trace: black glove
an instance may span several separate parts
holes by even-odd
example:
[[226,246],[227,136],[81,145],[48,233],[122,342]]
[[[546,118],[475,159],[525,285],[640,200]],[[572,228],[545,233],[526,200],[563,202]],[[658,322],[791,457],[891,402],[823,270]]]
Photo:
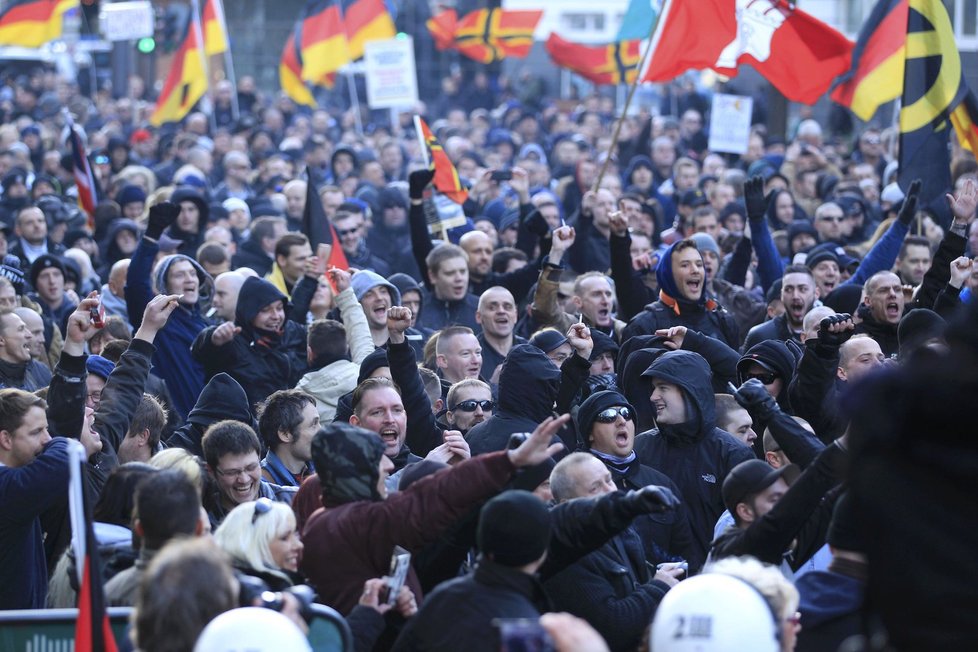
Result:
[[680,505],[680,501],[669,488],[653,485],[649,485],[639,490],[629,492],[625,498],[626,504],[634,510],[636,514],[644,514],[661,513],[674,510]]
[[8,254],[4,256],[2,265],[0,265],[0,275],[8,279],[11,283],[17,296],[22,296],[24,293],[24,283],[25,277],[24,273],[20,268],[20,262],[17,256]]
[[744,382],[739,388],[735,388],[732,384],[728,384],[728,388],[739,405],[748,411],[751,415],[767,421],[771,415],[779,410],[776,400],[770,395],[762,382],[756,378],[751,378]]
[[747,180],[744,185],[744,197],[748,219],[753,220],[759,220],[764,218],[768,203],[768,199],[763,194],[764,180],[760,175],[755,175]]
[[549,225],[545,219],[538,210],[534,209],[526,217],[523,223],[526,229],[531,233],[541,238],[545,237],[550,231]]
[[427,169],[419,169],[409,174],[409,197],[413,200],[422,200],[424,191],[431,182],[434,177],[435,171]]
[[841,323],[851,319],[851,315],[847,313],[842,313],[823,318],[819,323],[818,340],[820,345],[839,347],[853,335],[854,330],[849,329],[838,333],[830,332],[829,328],[833,325]]
[[181,210],[179,205],[169,201],[164,201],[150,207],[149,211],[148,222],[145,235],[155,240],[159,239],[165,229],[173,224],[176,220]]
[[909,226],[916,213],[918,198],[922,183],[920,179],[914,179],[910,185],[902,206],[897,218],[904,226]]

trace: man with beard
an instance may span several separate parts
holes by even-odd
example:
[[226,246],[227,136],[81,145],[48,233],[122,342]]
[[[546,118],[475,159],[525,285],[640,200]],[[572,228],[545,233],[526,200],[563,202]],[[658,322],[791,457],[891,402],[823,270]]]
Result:
[[786,268],[782,278],[781,299],[785,309],[784,313],[752,328],[748,334],[744,346],[745,351],[764,340],[775,339],[784,341],[793,340],[800,343],[804,317],[812,307],[818,293],[812,272],[804,265],[791,265]]
[[482,326],[482,331],[477,338],[482,350],[482,362],[481,375],[492,382],[497,369],[514,345],[527,342],[524,338],[515,335],[514,331],[517,320],[517,311],[515,299],[508,289],[497,286],[488,289],[480,296],[475,320]]
[[203,365],[208,378],[225,371],[240,384],[247,394],[249,405],[254,406],[277,390],[288,389],[295,386],[307,368],[306,353],[306,332],[304,327],[285,318],[285,297],[270,282],[250,276],[242,285],[237,304],[234,321],[204,329],[194,340],[191,353]]

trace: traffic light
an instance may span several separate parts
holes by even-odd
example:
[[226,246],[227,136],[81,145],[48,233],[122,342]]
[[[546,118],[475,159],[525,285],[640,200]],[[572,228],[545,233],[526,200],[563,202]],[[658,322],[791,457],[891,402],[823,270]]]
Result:
[[152,37],[145,37],[137,40],[137,49],[140,53],[145,54],[150,54],[155,50],[156,46],[156,40]]

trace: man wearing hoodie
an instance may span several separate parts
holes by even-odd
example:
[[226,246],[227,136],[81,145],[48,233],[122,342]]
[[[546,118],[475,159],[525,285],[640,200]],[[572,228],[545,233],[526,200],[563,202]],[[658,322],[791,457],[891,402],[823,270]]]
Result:
[[193,343],[191,351],[194,357],[202,363],[208,377],[225,370],[238,381],[247,393],[250,406],[254,406],[276,391],[293,387],[306,370],[306,328],[285,318],[286,297],[269,282],[251,276],[242,285],[235,313],[235,321],[208,328],[199,333]]
[[715,406],[710,367],[703,357],[690,351],[676,350],[660,355],[642,375],[651,381],[651,401],[656,410],[657,427],[640,434],[635,441],[635,449],[639,462],[667,474],[679,488],[682,500],[688,511],[695,546],[701,558],[705,558],[716,520],[725,508],[721,488],[727,475],[737,464],[755,458],[752,452],[731,435],[717,428],[715,424]]
[[178,187],[171,196],[170,201],[179,207],[179,212],[176,218],[170,225],[167,234],[173,239],[179,241],[178,253],[194,258],[198,249],[204,242],[204,234],[207,227],[209,216],[209,207],[203,196],[195,189],[191,187]]
[[702,255],[693,240],[687,239],[672,244],[662,255],[656,269],[656,277],[659,289],[659,299],[645,307],[643,311],[632,318],[621,334],[622,342],[636,335],[646,335],[675,326],[684,326],[720,340],[735,350],[740,346],[738,327],[733,317],[713,299],[708,296],[705,290],[706,277]]
[[[564,380],[564,371],[552,362],[540,348],[531,344],[521,344],[513,348],[502,365],[499,377],[498,403],[492,417],[471,428],[466,435],[473,455],[505,449],[511,434],[531,431],[541,422],[552,414]],[[571,355],[564,363],[570,372],[572,366],[582,369],[585,378],[590,364],[585,356]],[[572,444],[574,437],[569,437]]]
[[339,397],[354,390],[362,361],[375,349],[366,317],[352,287],[350,274],[344,270],[332,269],[327,272],[337,292],[335,302],[340,311],[341,322],[328,319],[315,321],[308,327],[307,350],[307,360],[310,370],[296,383],[296,388],[313,397],[322,422],[333,421]]
[[129,319],[134,328],[138,328],[146,307],[156,294],[180,295],[179,305],[157,337],[157,348],[153,356],[154,365],[153,372],[165,381],[170,391],[176,411],[185,419],[200,395],[205,382],[203,366],[190,355],[190,348],[197,334],[208,325],[200,310],[199,299],[210,292],[212,280],[199,264],[190,257],[179,254],[167,256],[154,266],[159,249],[159,239],[165,229],[176,221],[182,209],[174,202],[163,202],[150,207],[148,226],[131,260],[126,279],[125,296]]
[[387,322],[388,308],[401,305],[401,295],[397,288],[391,283],[375,272],[368,270],[361,270],[353,274],[350,284],[355,296],[361,307],[366,319],[374,346],[380,347],[385,345],[389,337]]
[[203,457],[202,438],[208,427],[221,420],[229,419],[251,424],[253,421],[247,395],[239,383],[226,373],[218,373],[211,378],[203,388],[196,403],[183,426],[176,430],[166,441],[167,446],[173,448],[182,448],[199,457]]

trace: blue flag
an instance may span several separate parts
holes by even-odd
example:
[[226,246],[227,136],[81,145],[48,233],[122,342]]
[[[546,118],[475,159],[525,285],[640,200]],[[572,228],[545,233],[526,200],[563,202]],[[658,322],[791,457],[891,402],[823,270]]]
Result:
[[649,39],[653,23],[656,17],[661,12],[662,0],[631,0],[622,21],[622,26],[615,40],[621,41],[626,40]]

